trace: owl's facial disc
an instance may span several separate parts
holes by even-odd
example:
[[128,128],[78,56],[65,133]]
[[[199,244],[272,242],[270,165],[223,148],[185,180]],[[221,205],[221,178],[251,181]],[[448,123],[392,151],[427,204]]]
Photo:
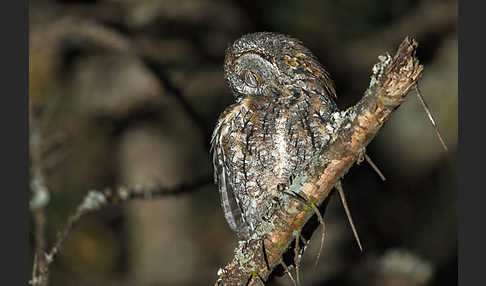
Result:
[[242,96],[264,96],[268,94],[267,89],[272,86],[275,86],[278,77],[277,76],[278,71],[275,66],[258,54],[249,52],[241,55],[235,59],[231,66],[227,67],[227,72],[226,77],[231,88],[237,93],[237,97]]

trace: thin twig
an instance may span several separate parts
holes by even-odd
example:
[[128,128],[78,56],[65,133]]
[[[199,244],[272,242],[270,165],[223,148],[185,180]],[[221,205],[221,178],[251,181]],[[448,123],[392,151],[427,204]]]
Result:
[[298,232],[295,238],[294,257],[295,270],[296,274],[297,285],[300,285],[300,244],[299,237],[300,239],[300,235]]
[[285,271],[286,272],[293,283],[294,286],[297,286],[297,284],[290,271],[289,270],[288,266],[287,266],[283,260],[281,260],[280,263],[284,269]]
[[[28,205],[33,212],[33,220],[35,232],[35,248],[33,268],[33,273],[42,273],[47,267],[48,263],[45,258],[44,255],[46,248],[46,236],[45,231],[46,223],[45,208],[49,202],[50,193],[45,184],[45,178],[44,174],[42,150],[43,147],[41,130],[37,121],[34,122],[32,116],[30,119],[30,140],[29,149],[31,156],[31,168],[30,166],[31,177],[30,181],[31,197]],[[48,281],[48,277],[47,275],[36,281],[37,285],[47,285]]]
[[416,94],[427,115],[429,120],[433,126],[435,130],[435,132],[443,148],[446,153],[448,152],[448,148],[443,139],[439,130],[438,126],[435,121],[431,113],[429,108],[426,103],[418,87],[418,82],[415,86]]
[[365,152],[364,156],[366,160],[371,166],[381,179],[382,181],[386,181],[386,179],[382,172],[381,171],[368,155]]
[[136,199],[143,200],[151,200],[164,197],[188,193],[200,188],[213,182],[207,178],[210,176],[205,176],[200,179],[189,183],[182,183],[177,186],[172,188],[158,187],[135,187],[131,188],[125,187],[119,187],[113,191],[108,188],[103,191],[93,190],[89,191],[77,208],[76,212],[69,217],[66,225],[61,232],[51,249],[46,253],[41,254],[45,259],[46,263],[44,268],[40,268],[35,277],[33,277],[29,284],[36,285],[42,285],[38,282],[45,281],[49,273],[49,266],[54,260],[60,251],[65,241],[83,216],[89,213],[100,210],[110,205],[114,205]]
[[319,250],[315,260],[314,269],[316,269],[320,258],[325,240],[325,237],[326,229],[324,220],[320,212],[314,202],[311,202],[311,206],[314,211],[315,212],[322,227],[321,239],[320,244]]
[[360,241],[359,236],[357,232],[351,215],[348,206],[342,186],[341,181],[337,181],[339,182],[336,185],[336,189],[337,189],[347,217],[349,224],[351,228],[356,241],[358,245],[360,250],[363,251],[362,245]]

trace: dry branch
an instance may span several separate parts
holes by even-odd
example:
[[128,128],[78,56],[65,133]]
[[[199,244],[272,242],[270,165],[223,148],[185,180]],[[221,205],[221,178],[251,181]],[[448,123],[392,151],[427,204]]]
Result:
[[[379,56],[379,61],[373,68],[370,84],[363,97],[357,104],[344,111],[333,113],[332,122],[328,123],[327,128],[333,133],[331,143],[314,159],[305,171],[297,176],[289,187],[289,191],[297,193],[319,204],[327,198],[337,182],[347,173],[350,168],[364,152],[366,147],[398,106],[406,100],[406,96],[410,88],[415,85],[420,76],[423,69],[415,55],[417,44],[416,40],[407,38],[400,45],[396,54],[393,58],[389,55]],[[262,226],[263,237],[268,263],[271,269],[268,269],[262,250],[261,241],[253,240],[243,242],[236,248],[233,260],[223,269],[219,270],[216,285],[262,285],[264,280],[268,278],[274,267],[280,264],[282,256],[302,228],[314,213],[303,202],[289,196],[283,192],[280,198],[281,206],[271,222]]]
[[100,210],[109,206],[115,205],[135,199],[150,200],[170,196],[178,195],[191,192],[199,188],[212,182],[212,180],[207,179],[209,176],[205,176],[200,179],[189,183],[182,183],[172,188],[158,187],[150,187],[142,186],[130,188],[126,187],[119,187],[114,190],[107,188],[104,191],[94,190],[89,191],[77,208],[75,212],[68,219],[67,223],[64,228],[59,234],[55,243],[47,253],[42,253],[39,261],[45,261],[42,265],[38,265],[34,260],[34,268],[36,270],[29,284],[34,285],[44,285],[47,280],[49,272],[49,267],[60,251],[64,242],[69,236],[73,229],[78,223],[83,216],[89,213]]

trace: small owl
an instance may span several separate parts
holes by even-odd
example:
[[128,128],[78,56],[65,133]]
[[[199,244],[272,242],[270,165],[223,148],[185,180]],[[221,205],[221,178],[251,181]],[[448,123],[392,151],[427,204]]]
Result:
[[325,126],[333,112],[337,111],[335,90],[329,75],[319,63],[314,55],[298,40],[285,35],[266,32],[260,32],[246,35],[235,41],[226,51],[224,66],[225,79],[234,96],[235,103],[226,108],[219,118],[211,139],[215,180],[218,185],[223,209],[228,224],[237,234],[240,241],[257,237],[255,229],[272,215],[276,197],[283,184],[289,186],[292,176],[297,174],[307,166],[314,155],[327,144],[330,138]]

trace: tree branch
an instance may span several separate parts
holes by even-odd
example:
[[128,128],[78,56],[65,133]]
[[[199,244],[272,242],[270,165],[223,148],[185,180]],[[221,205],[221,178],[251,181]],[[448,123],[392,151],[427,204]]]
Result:
[[308,199],[313,203],[320,204],[326,199],[337,182],[347,173],[349,169],[364,152],[366,147],[398,106],[406,100],[406,96],[410,88],[415,85],[419,78],[423,69],[415,55],[417,44],[416,40],[407,38],[400,45],[396,54],[393,58],[389,55],[379,56],[379,62],[374,66],[369,87],[365,92],[363,98],[355,105],[344,111],[334,113],[330,122],[326,127],[331,133],[330,143],[315,157],[306,170],[297,176],[288,188],[288,192],[283,192],[278,199],[282,203],[276,213],[269,222],[264,222],[257,231],[261,233],[266,251],[266,256],[270,269],[268,269],[263,253],[260,240],[252,240],[243,242],[236,248],[233,260],[223,269],[219,270],[216,285],[260,285],[267,279],[274,268],[279,265],[283,254],[306,223],[314,213],[306,204],[285,194],[292,191]]
[[135,199],[149,200],[191,192],[212,182],[207,175],[202,178],[189,183],[181,183],[173,188],[155,187],[145,187],[143,186],[130,188],[126,187],[118,187],[115,191],[107,187],[104,191],[94,190],[89,191],[77,208],[75,213],[69,217],[66,225],[62,231],[58,236],[56,241],[48,253],[42,253],[40,260],[45,261],[33,275],[32,279],[28,284],[35,285],[44,285],[49,273],[49,267],[61,249],[64,242],[68,237],[73,229],[84,215],[96,211],[100,210],[108,206],[115,205]]

